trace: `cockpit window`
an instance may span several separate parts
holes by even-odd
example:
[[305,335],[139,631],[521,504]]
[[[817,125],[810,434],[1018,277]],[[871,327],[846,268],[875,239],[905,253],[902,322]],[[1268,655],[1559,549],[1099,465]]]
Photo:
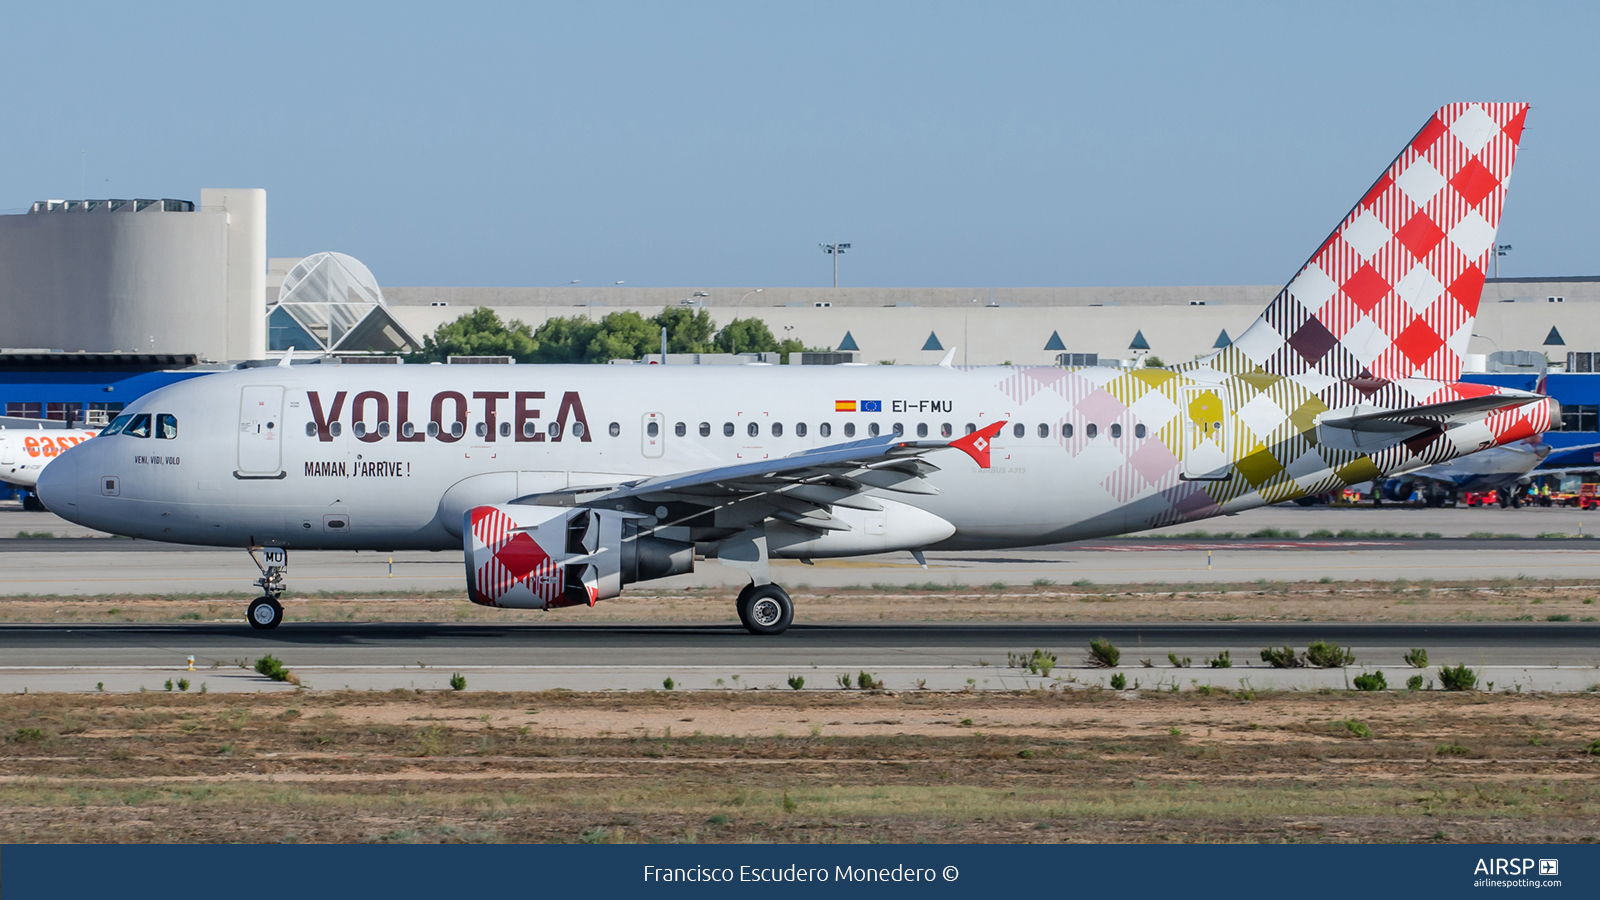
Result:
[[147,438],[151,436],[152,414],[139,414],[132,417],[131,421],[124,427],[122,433],[137,438]]
[[157,414],[155,421],[155,430],[154,437],[161,439],[175,439],[178,433],[177,420],[176,416],[171,414]]
[[116,418],[104,429],[100,433],[101,436],[107,436],[114,435],[122,431],[128,423],[134,417],[131,415],[124,415]]

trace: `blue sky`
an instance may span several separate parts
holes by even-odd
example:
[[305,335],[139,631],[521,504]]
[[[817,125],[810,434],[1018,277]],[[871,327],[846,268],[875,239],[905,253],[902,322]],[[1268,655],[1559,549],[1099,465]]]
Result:
[[1533,104],[1499,239],[1515,246],[1502,275],[1600,274],[1600,93],[1591,52],[1600,12],[1580,4],[1025,4],[777,3],[9,5],[0,97],[0,209],[51,197],[198,197],[201,186],[266,187],[271,256],[338,250],[360,257],[385,285],[546,285],[823,286],[832,275],[821,241],[853,242],[840,267],[843,286],[1033,286],[1284,283],[1434,109],[1451,100],[1527,100]]

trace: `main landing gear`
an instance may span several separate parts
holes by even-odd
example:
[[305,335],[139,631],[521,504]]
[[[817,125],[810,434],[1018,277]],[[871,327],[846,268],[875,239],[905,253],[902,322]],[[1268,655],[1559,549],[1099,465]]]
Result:
[[779,585],[771,583],[757,585],[752,583],[744,588],[738,596],[736,603],[741,622],[751,633],[759,635],[774,635],[783,633],[792,624],[794,613],[793,601]]
[[283,573],[287,568],[287,554],[285,549],[268,547],[263,550],[262,558],[258,559],[254,547],[250,551],[252,560],[256,563],[262,574],[254,583],[263,590],[263,596],[251,602],[247,608],[246,618],[253,629],[260,630],[270,630],[276,628],[283,620],[284,612],[279,599],[286,589]]

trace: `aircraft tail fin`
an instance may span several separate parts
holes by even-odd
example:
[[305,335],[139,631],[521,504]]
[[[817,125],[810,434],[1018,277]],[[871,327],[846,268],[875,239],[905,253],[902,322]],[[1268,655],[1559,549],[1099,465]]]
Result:
[[1231,371],[1261,370],[1285,376],[1314,372],[1340,379],[1393,380],[1412,377],[1454,382],[1459,376],[1496,238],[1503,203],[1528,108],[1526,103],[1454,103],[1435,113],[1257,320],[1235,343],[1211,356],[1211,365]]

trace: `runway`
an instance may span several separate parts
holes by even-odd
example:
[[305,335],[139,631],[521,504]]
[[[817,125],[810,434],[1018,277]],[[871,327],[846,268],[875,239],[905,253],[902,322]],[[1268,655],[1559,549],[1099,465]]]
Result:
[[[1112,640],[1122,651],[1121,670],[1131,683],[1296,688],[1347,687],[1349,676],[1381,666],[1398,688],[1411,673],[1401,658],[1409,647],[1424,647],[1434,664],[1463,664],[1482,669],[1484,680],[1536,689],[1582,690],[1600,679],[1600,623],[1256,623],[800,625],[778,638],[754,638],[736,626],[561,623],[499,626],[388,623],[348,625],[292,622],[270,633],[253,632],[243,625],[0,625],[0,690],[87,690],[98,680],[114,691],[153,687],[184,669],[191,654],[199,673],[188,677],[217,691],[279,688],[240,665],[272,653],[316,688],[444,688],[453,672],[464,672],[475,689],[655,690],[669,676],[684,689],[780,687],[788,675],[803,674],[814,687],[835,687],[838,674],[877,673],[891,688],[1011,689],[1052,684],[1106,684],[1108,670],[1088,667],[1087,643],[1098,636]],[[1315,639],[1350,645],[1357,656],[1354,669],[1271,669],[1258,660],[1261,647],[1289,645],[1301,649]],[[1037,648],[1056,653],[1059,667],[1047,678],[1007,666],[1008,653],[1027,653]],[[1205,661],[1228,649],[1235,663],[1231,668],[1209,668]],[[1192,668],[1173,668],[1167,661],[1168,652],[1193,660]]]

